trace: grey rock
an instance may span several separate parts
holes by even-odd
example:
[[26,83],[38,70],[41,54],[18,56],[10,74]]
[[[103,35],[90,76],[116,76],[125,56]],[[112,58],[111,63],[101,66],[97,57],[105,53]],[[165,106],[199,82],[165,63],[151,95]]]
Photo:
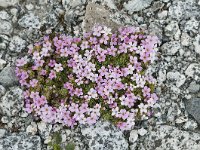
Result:
[[[180,20],[185,19],[187,19],[191,17],[198,16],[199,14],[199,7],[197,7],[196,2],[196,0],[187,0],[183,1],[173,1],[173,3],[169,8],[169,16],[174,19]],[[186,12],[188,13],[185,13]]]
[[138,138],[138,131],[137,130],[133,130],[130,132],[129,141],[129,142],[134,143]]
[[168,72],[167,75],[167,79],[172,80],[170,81],[175,81],[176,86],[179,87],[184,84],[186,79],[184,75],[179,73],[180,72],[174,71],[176,72]]
[[73,7],[84,5],[86,2],[86,0],[62,0],[62,5],[67,9],[70,7],[75,8]]
[[180,38],[181,32],[179,28],[178,22],[173,20],[171,21],[170,22],[164,29],[166,37],[167,36],[172,37],[177,40]]
[[142,150],[146,150],[146,149],[150,150],[154,149],[155,150],[178,150],[186,150],[190,149],[195,150],[199,150],[200,146],[200,143],[198,142],[200,139],[200,134],[196,133],[189,132],[180,130],[175,127],[164,125],[160,126],[156,126],[155,129],[150,131],[148,137],[147,135],[141,144],[140,144],[138,149]]
[[12,30],[13,30],[12,25],[10,22],[0,19],[1,24],[0,25],[0,34],[7,34],[7,35],[11,34]]
[[83,24],[83,27],[85,31],[90,31],[94,25],[106,25],[108,27],[113,28],[111,29],[116,30],[119,26],[118,24],[114,22],[109,18],[110,12],[107,10],[102,6],[97,4],[91,3],[89,3],[86,8],[86,12]]
[[88,145],[89,146],[89,150],[99,150],[103,149],[108,150],[127,150],[128,148],[128,144],[125,138],[124,137],[123,133],[111,124],[108,122],[98,121],[94,126],[84,127],[81,128],[81,132],[83,136],[85,141]]
[[39,17],[34,15],[35,14],[30,13],[32,14],[28,14],[24,15],[21,19],[20,18],[18,22],[20,26],[25,27],[23,28],[28,28],[39,29],[41,26],[41,24],[39,20]]
[[0,11],[0,18],[4,20],[9,20],[10,19],[10,15],[5,11]]
[[26,41],[21,38],[18,36],[13,36],[13,38],[12,38],[10,43],[9,46],[9,50],[12,52],[20,53],[26,46]]
[[0,97],[1,97],[6,93],[6,89],[1,85],[0,86]]
[[6,63],[6,61],[2,59],[0,59],[0,70],[2,70]]
[[0,138],[4,137],[6,133],[6,130],[4,129],[0,129]]
[[10,116],[15,116],[20,112],[23,107],[24,103],[23,94],[22,96],[23,92],[19,87],[13,87],[7,92],[6,93],[1,99],[0,102],[0,110],[3,115]]
[[142,10],[146,8],[151,4],[153,0],[132,0],[128,1],[128,3],[124,4],[124,8],[130,12],[128,13],[136,12]]
[[199,74],[200,76],[200,64],[196,63],[191,63],[187,68],[185,71],[185,74],[190,77],[191,77],[196,80],[199,80],[200,78]]
[[192,115],[199,124],[200,122],[200,98],[194,98],[190,100],[187,100],[185,103],[186,109],[188,112],[188,113]]
[[180,42],[178,41],[169,41],[171,42],[164,43],[161,48],[162,52],[167,55],[175,55],[181,48]]
[[198,84],[194,81],[192,82],[191,82],[188,88],[189,92],[193,93],[197,93],[199,90],[200,89],[200,85]]
[[22,134],[7,136],[6,138],[0,139],[0,149],[3,150],[41,150],[41,140],[39,136],[32,136],[25,134],[24,134],[20,133]]
[[0,6],[3,7],[13,6],[17,4],[19,1],[20,0],[0,0]]
[[200,35],[198,34],[195,38],[194,42],[193,43],[193,44],[195,48],[195,52],[198,54],[200,54]]
[[2,84],[2,85],[7,87],[8,86],[12,86],[17,83],[18,80],[15,74],[15,72],[14,67],[13,67],[8,66],[4,68],[0,73],[0,77],[1,81],[0,79],[0,84]]
[[187,33],[183,32],[181,36],[181,44],[184,46],[189,46],[191,42],[191,38],[190,37]]
[[188,32],[197,33],[198,32],[199,22],[200,21],[198,21],[193,17],[185,23],[185,26],[183,31]]

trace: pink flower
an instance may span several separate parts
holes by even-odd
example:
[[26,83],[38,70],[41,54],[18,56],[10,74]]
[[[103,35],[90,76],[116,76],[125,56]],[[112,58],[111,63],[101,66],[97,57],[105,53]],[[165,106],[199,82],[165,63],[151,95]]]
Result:
[[52,80],[54,78],[56,78],[56,72],[52,70],[51,70],[49,74],[49,78]]
[[24,58],[18,59],[16,61],[16,66],[20,67],[25,65],[26,63],[27,65],[27,59],[23,57]]
[[37,86],[38,80],[34,79],[32,79],[32,81],[31,79],[29,83],[31,87],[33,87]]
[[59,64],[56,63],[54,67],[54,70],[57,72],[59,72],[63,70],[62,64],[59,63]]
[[55,67],[53,66],[57,63],[56,62],[55,60],[50,60],[48,65],[51,67]]

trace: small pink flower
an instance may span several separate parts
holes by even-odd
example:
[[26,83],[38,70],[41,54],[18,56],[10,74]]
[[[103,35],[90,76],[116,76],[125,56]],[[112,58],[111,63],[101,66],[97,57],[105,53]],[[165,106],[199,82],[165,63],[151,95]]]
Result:
[[23,57],[24,58],[18,59],[16,61],[16,66],[20,67],[25,65],[26,63],[27,65],[27,59]]
[[29,83],[31,87],[33,87],[37,86],[38,80],[34,79],[32,79],[32,81],[31,79]]
[[54,67],[54,70],[57,72],[59,72],[63,70],[63,68],[61,64],[60,63],[58,64],[56,63]]

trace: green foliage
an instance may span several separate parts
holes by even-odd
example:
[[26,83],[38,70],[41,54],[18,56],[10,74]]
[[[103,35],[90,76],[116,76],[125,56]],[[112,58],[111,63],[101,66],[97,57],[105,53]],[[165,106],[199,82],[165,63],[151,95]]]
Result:
[[52,137],[52,140],[49,144],[50,148],[51,146],[53,150],[74,150],[75,148],[75,144],[71,142],[68,143],[65,148],[62,148],[61,144],[62,140],[62,138],[59,132],[55,132]]

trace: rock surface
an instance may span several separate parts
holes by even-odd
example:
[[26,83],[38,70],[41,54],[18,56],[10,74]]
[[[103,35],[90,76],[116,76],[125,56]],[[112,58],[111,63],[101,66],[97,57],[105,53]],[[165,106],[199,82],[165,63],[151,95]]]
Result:
[[24,134],[20,134],[22,135],[15,135],[7,136],[6,138],[0,139],[0,149],[3,150],[41,150],[41,140],[39,136],[31,136]]
[[98,150],[102,149],[113,150],[127,150],[128,148],[128,144],[122,132],[123,131],[120,131],[115,127],[108,122],[103,122],[99,121],[99,122],[94,125],[96,126],[86,127],[81,129],[81,132],[84,137],[84,141],[85,139],[88,144],[89,148],[89,150]]
[[199,142],[200,138],[200,134],[196,133],[189,132],[183,131],[171,126],[164,125],[162,126],[156,126],[156,130],[154,130],[150,131],[148,137],[147,135],[143,142],[139,147],[140,150],[147,150],[145,149],[152,150],[162,150],[160,149],[167,150],[171,149],[176,150],[185,150],[190,149],[197,150],[200,148],[200,144]]

